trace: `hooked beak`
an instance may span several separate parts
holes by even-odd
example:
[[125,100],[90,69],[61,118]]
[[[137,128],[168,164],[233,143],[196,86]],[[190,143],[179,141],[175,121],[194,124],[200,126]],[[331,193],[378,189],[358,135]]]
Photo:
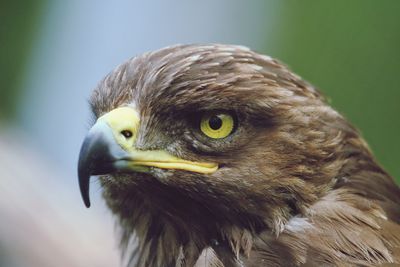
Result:
[[89,187],[90,176],[95,175],[100,175],[111,174],[115,172],[149,172],[151,166],[164,169],[176,169],[208,174],[215,172],[218,168],[218,164],[214,163],[195,162],[184,160],[174,156],[163,150],[152,150],[146,151],[140,150],[136,150],[134,146],[139,125],[139,117],[137,113],[133,108],[127,107],[122,107],[111,111],[99,118],[95,124],[89,131],[85,138],[80,151],[78,165],[78,173],[80,190],[85,206],[90,208]]

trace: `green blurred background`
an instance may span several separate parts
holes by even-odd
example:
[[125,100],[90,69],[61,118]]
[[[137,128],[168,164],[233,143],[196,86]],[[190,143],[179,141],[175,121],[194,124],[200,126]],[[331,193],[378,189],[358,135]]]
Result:
[[21,77],[24,73],[25,68],[32,51],[32,46],[38,34],[40,17],[43,15],[43,10],[45,6],[45,0],[25,0],[21,1],[3,0],[0,3],[0,16],[1,20],[0,27],[0,114],[0,121],[5,119],[10,120],[15,119],[16,112],[22,93],[22,88]]
[[333,1],[311,0],[294,1],[272,0],[205,0],[201,1],[163,0],[136,1],[126,0],[110,1],[88,0],[53,1],[41,0],[1,0],[0,5],[0,191],[0,266],[116,266],[119,258],[113,231],[113,219],[100,200],[101,188],[94,182],[92,188],[93,208],[86,210],[80,200],[76,175],[76,163],[81,141],[86,133],[90,117],[87,100],[92,89],[103,76],[117,65],[136,54],[178,43],[228,43],[245,45],[259,52],[270,55],[289,65],[292,70],[319,88],[336,108],[360,129],[381,164],[400,183],[399,143],[400,129],[400,87],[400,0],[337,0]]
[[400,182],[400,166],[399,162],[400,140],[400,21],[400,1],[392,0],[377,1],[371,0],[354,0],[350,1],[342,0],[330,1],[305,0],[301,1],[285,1],[284,7],[281,13],[282,23],[276,33],[272,47],[273,55],[285,62],[296,72],[322,90],[332,105],[336,108],[358,127],[370,145],[378,160],[396,179]]

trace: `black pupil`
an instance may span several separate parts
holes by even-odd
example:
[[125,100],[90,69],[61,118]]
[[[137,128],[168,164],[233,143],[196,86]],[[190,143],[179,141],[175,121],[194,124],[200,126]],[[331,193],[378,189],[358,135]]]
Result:
[[209,121],[209,125],[211,129],[216,130],[220,129],[222,125],[222,119],[215,115],[211,117],[210,117]]

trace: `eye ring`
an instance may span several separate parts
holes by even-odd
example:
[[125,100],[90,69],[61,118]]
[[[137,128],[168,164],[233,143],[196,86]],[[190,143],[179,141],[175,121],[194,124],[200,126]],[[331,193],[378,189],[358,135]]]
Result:
[[200,129],[203,134],[210,138],[215,139],[222,139],[228,136],[234,131],[235,127],[235,121],[234,117],[230,114],[226,112],[211,112],[205,114],[201,117],[200,124]]

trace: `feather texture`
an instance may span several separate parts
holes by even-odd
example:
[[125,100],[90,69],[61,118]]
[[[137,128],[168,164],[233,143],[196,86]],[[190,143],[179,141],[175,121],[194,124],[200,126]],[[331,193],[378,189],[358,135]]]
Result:
[[[140,124],[135,145],[140,150],[163,149],[178,157],[193,161],[216,162],[221,166],[215,173],[207,175],[176,170],[152,169],[150,173],[112,173],[101,178],[107,203],[118,219],[121,232],[121,246],[130,259],[129,266],[374,266],[388,264],[400,264],[400,190],[393,180],[376,162],[368,146],[356,129],[328,104],[320,92],[276,60],[239,46],[213,44],[173,46],[135,57],[115,69],[95,89],[90,101],[94,116],[98,117],[118,107],[126,105],[135,107],[140,113]],[[211,140],[200,133],[195,120],[199,113],[223,109],[236,115],[238,124],[235,132],[229,137],[219,140]]]

